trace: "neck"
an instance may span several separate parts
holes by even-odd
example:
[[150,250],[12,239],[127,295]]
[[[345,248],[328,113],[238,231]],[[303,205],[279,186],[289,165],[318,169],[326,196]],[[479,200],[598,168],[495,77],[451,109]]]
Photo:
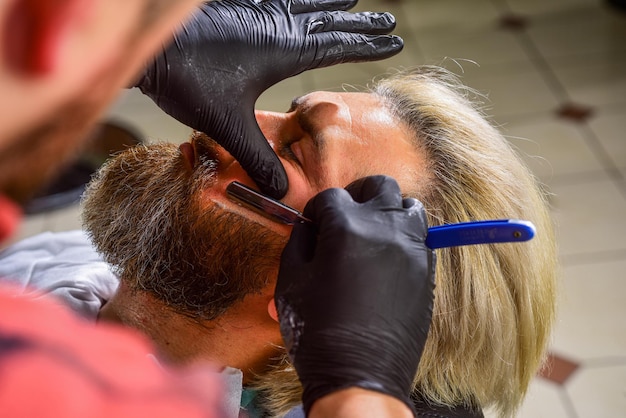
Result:
[[148,292],[131,290],[122,283],[117,293],[101,310],[99,320],[117,322],[140,331],[151,339],[157,351],[156,355],[167,363],[178,365],[207,361],[223,366],[228,366],[243,370],[245,384],[255,375],[265,371],[272,358],[277,356],[277,346],[282,344],[277,323],[270,318],[267,312],[267,306],[271,299],[272,295],[248,295],[216,320],[208,321],[195,320],[174,311]]

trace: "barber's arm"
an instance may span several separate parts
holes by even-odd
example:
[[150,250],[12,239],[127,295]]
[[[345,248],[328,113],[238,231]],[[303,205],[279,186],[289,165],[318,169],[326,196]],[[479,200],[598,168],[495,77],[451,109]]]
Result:
[[430,326],[434,296],[435,253],[424,244],[428,228],[423,204],[414,199],[403,199],[396,181],[383,175],[359,179],[345,189],[329,189],[317,195],[307,205],[303,214],[315,224],[296,224],[282,256],[275,297],[283,338],[303,386],[303,402],[305,411],[309,417],[330,416],[336,417],[365,416],[413,416],[410,396],[413,381]]
[[254,111],[255,102],[262,93],[276,83],[307,70],[347,62],[371,61],[386,58],[399,53],[403,45],[402,38],[387,35],[395,26],[395,19],[389,13],[350,13],[346,11],[356,4],[357,0],[224,0],[201,4],[200,8],[176,35],[173,42],[147,69],[137,83],[138,87],[166,112],[188,126],[208,134],[231,153],[265,193],[280,199],[288,190],[288,181],[283,167],[265,139],[256,122]]

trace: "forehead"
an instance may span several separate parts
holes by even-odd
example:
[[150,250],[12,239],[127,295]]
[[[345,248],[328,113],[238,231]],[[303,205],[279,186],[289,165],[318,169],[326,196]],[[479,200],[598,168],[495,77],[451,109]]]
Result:
[[381,97],[371,93],[355,92],[315,92],[295,100],[295,105],[317,123],[328,139],[324,142],[328,148],[326,153],[321,175],[327,180],[326,186],[334,187],[344,186],[352,181],[365,176],[383,174],[396,178],[403,189],[412,188],[416,172],[421,165],[421,156],[416,147],[414,135],[405,124],[392,114]]
[[297,108],[310,119],[323,126],[327,131],[336,126],[341,126],[341,137],[358,137],[363,144],[372,144],[388,141],[391,137],[395,140],[410,143],[412,136],[401,121],[395,117],[385,104],[382,98],[372,93],[356,92],[325,92],[321,91],[308,94],[294,100],[293,108]]
[[396,122],[393,118],[380,97],[372,93],[360,92],[342,92],[316,91],[294,99],[292,104],[292,108],[298,108],[302,111],[306,111],[312,109],[327,107],[329,112],[336,112],[338,117],[365,117],[371,114],[386,115],[385,119],[389,122]]

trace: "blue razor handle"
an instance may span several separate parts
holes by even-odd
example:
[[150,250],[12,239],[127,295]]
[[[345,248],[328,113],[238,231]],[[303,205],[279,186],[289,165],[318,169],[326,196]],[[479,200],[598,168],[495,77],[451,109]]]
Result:
[[459,223],[437,226],[429,228],[426,240],[426,245],[432,249],[457,246],[483,244],[501,243],[522,242],[527,241],[533,238],[535,234],[535,227],[531,222],[523,220],[507,219],[501,220],[490,220]]

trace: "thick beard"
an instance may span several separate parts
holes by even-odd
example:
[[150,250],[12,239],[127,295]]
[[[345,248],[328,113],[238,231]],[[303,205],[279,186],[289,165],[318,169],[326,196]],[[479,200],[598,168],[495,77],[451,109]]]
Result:
[[[200,203],[199,193],[214,182],[216,162],[204,156],[192,173],[185,166],[182,155],[176,146],[170,143],[132,148],[117,156],[103,167],[88,187],[83,200],[83,216],[84,226],[98,250],[117,271],[123,281],[133,290],[148,291],[177,312],[201,320],[214,320],[247,294],[261,292],[276,277],[281,252],[286,242],[285,238],[241,216],[227,211],[214,204]],[[197,144],[205,149],[210,148],[210,144]]]

